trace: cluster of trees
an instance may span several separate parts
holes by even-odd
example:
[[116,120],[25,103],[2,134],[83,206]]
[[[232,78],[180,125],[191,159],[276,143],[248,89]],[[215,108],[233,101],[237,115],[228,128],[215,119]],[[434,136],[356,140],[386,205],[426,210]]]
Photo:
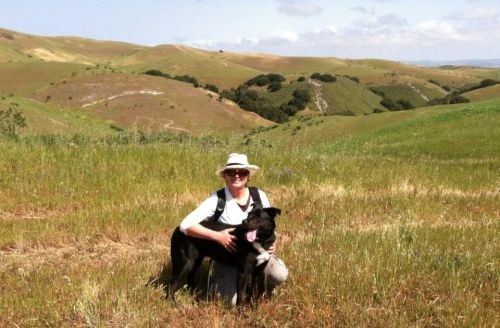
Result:
[[[484,79],[479,83],[475,85],[463,87],[458,89],[454,91],[454,95],[462,94],[471,91],[491,86],[498,84],[500,84],[500,81],[499,81],[492,79]],[[438,81],[431,79],[427,81],[441,87],[447,91],[450,92],[452,88],[449,86],[442,86]],[[455,97],[455,98],[460,99],[460,98]]]
[[[414,109],[416,107],[409,101],[404,99],[400,99],[394,102],[393,100],[386,96],[384,92],[375,88],[367,88],[377,95],[383,98],[380,102],[380,106],[381,105],[385,108],[390,111],[397,111]],[[378,108],[376,112],[380,112],[382,111]]]
[[464,93],[475,90],[498,84],[500,84],[500,81],[499,81],[492,79],[484,79],[486,80],[482,80],[479,84],[473,86],[460,89],[460,92],[458,93]]
[[286,81],[285,80],[285,77],[279,74],[274,73],[270,73],[268,74],[262,74],[250,79],[244,83],[244,84],[248,86],[252,86],[254,85],[262,87],[267,85],[267,89],[271,92],[275,92],[281,89],[282,87],[282,82]]
[[[168,73],[164,73],[160,70],[156,69],[152,69],[145,71],[144,74],[153,76],[157,76],[180,81],[192,84],[195,88],[202,87],[202,86],[195,77],[190,76],[186,74],[182,75],[178,75],[172,76]],[[213,84],[205,84],[204,88],[212,91],[218,93],[219,90],[217,86]]]
[[[492,79],[484,79],[479,83],[475,85],[461,88],[452,92],[444,97],[430,100],[427,104],[429,106],[441,105],[463,103],[467,103],[471,101],[461,94],[471,91],[491,86],[495,85],[500,84],[500,81]],[[438,81],[432,80],[427,81],[436,85],[440,85]],[[450,91],[450,87],[443,86],[444,90]]]
[[285,104],[285,103],[280,105],[280,109],[284,112],[289,116],[293,116],[299,111],[304,110],[309,102],[311,101],[311,97],[310,93],[308,89],[298,89],[293,92],[293,98],[289,102]]
[[267,119],[280,123],[285,121],[288,119],[288,115],[279,108],[278,108],[263,98],[260,98],[256,90],[250,90],[247,85],[241,85],[237,88],[232,88],[229,90],[223,90],[220,94],[221,97],[231,100],[238,104],[242,108],[248,111],[254,112]]
[[256,85],[259,86],[263,86],[278,82],[279,83],[286,81],[285,77],[279,74],[274,73],[270,73],[268,74],[262,74],[250,79],[244,83],[245,85],[250,86]]
[[[293,116],[299,111],[304,109],[310,101],[311,97],[308,89],[298,89],[294,91],[292,97],[289,101],[278,106],[259,96],[259,92],[249,87],[256,86],[262,87],[266,85],[269,92],[276,92],[282,88],[282,83],[286,80],[284,76],[274,73],[262,74],[250,79],[236,88],[232,88],[229,90],[224,90],[219,92],[219,88],[213,84],[207,84],[203,87],[220,95],[220,99],[225,98],[233,101],[245,110],[254,112],[263,117],[272,121],[279,123],[286,121],[289,116]],[[188,75],[176,76],[172,76],[157,69],[151,69],[144,72],[147,75],[162,77],[190,83],[197,87],[201,87],[196,78]],[[326,81],[330,81],[334,77],[328,74],[320,75]]]
[[268,85],[267,89],[271,92],[278,91],[281,87],[281,82],[285,81],[284,77],[278,74],[271,73],[269,74],[263,74],[249,80],[244,83],[237,88],[232,88],[229,90],[223,90],[220,94],[221,97],[234,101],[243,109],[254,112],[263,117],[278,123],[285,122],[289,117],[294,115],[299,111],[305,109],[307,103],[312,99],[308,89],[298,89],[294,91],[292,97],[289,101],[278,106],[259,96],[259,91],[250,89],[251,86],[264,86]]
[[331,83],[336,82],[337,78],[334,76],[330,74],[323,74],[315,72],[309,77],[312,79],[318,80],[324,82]]
[[456,93],[449,94],[444,97],[440,98],[436,98],[431,100],[427,102],[427,106],[444,105],[448,104],[467,103],[471,101],[467,98],[455,92]]

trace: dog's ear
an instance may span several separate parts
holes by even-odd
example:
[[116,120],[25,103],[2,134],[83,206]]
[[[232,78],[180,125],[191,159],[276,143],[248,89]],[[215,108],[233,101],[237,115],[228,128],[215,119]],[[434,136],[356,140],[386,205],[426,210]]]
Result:
[[276,216],[281,214],[281,210],[277,208],[271,207],[267,208],[265,208],[266,212],[274,219]]

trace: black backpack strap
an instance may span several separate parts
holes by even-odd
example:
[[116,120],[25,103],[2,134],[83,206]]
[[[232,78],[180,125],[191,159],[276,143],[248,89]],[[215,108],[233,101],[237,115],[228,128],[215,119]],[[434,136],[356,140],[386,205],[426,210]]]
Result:
[[226,201],[225,196],[225,188],[223,188],[217,191],[217,197],[218,199],[216,208],[214,214],[210,219],[211,220],[218,221],[221,215],[224,210]]
[[263,207],[258,188],[254,187],[249,187],[249,189],[250,195],[254,203],[253,209],[254,208],[261,208]]

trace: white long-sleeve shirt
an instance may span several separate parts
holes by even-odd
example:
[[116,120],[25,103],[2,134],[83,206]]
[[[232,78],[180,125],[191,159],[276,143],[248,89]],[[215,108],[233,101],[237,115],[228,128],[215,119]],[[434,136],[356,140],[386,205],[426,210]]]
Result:
[[[186,229],[214,215],[218,201],[217,192],[213,192],[210,197],[206,199],[193,211],[183,219],[180,225],[180,230],[185,234]],[[250,200],[250,204],[245,212],[243,211],[231,194],[226,185],[225,190],[225,196],[226,200],[225,207],[219,219],[220,222],[233,225],[241,224],[242,221],[247,218],[248,214],[253,208],[252,204],[254,203],[253,199]],[[266,194],[262,191],[258,190],[261,199],[262,207],[270,207],[270,203]]]

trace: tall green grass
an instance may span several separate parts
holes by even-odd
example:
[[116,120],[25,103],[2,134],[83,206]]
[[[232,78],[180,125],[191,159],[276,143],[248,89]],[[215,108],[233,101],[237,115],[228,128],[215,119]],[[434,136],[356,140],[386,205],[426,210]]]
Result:
[[[461,107],[457,110],[429,112],[369,131],[284,149],[275,141],[249,143],[236,137],[194,137],[140,134],[117,134],[106,137],[23,136],[18,142],[0,141],[0,276],[1,282],[0,325],[13,326],[234,326],[391,326],[446,326],[450,327],[495,326],[498,321],[499,152],[496,145],[498,114],[496,102]],[[262,170],[250,181],[267,192],[273,205],[284,209],[278,220],[278,254],[289,265],[290,277],[274,297],[255,307],[239,312],[207,299],[202,293],[196,297],[181,291],[178,308],[163,300],[161,290],[144,286],[168,260],[169,235],[181,219],[222,183],[214,172],[232,151],[245,152]],[[279,133],[280,127],[269,132]]]

